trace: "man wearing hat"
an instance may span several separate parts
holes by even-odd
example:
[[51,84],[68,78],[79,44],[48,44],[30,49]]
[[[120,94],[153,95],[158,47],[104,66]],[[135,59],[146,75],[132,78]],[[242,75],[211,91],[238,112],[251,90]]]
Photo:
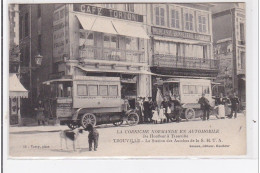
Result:
[[204,122],[206,120],[206,116],[208,121],[209,119],[209,113],[210,107],[209,100],[205,97],[205,93],[203,93],[201,98],[200,98],[198,102],[201,106],[201,108],[203,111],[203,120]]

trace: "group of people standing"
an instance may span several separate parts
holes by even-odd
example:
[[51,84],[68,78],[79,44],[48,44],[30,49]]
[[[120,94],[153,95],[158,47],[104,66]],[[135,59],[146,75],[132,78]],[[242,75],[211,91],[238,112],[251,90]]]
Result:
[[171,97],[167,98],[168,97],[164,97],[163,102],[159,103],[152,101],[152,97],[145,98],[141,97],[139,97],[136,105],[137,112],[139,115],[141,124],[142,123],[153,123],[157,124],[158,122],[162,123],[167,122],[169,122],[169,120],[173,121],[175,118],[176,122],[180,122],[180,118],[181,110],[182,109],[180,101],[177,99],[177,95],[174,95],[174,99],[172,101]]

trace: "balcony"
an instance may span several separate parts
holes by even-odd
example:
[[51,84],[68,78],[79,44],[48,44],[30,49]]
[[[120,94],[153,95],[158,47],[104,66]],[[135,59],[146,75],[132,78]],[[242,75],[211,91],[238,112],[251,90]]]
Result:
[[167,55],[157,54],[159,55],[154,55],[153,64],[153,66],[160,67],[178,68],[183,69],[190,69],[209,70],[218,70],[219,65],[219,61],[217,60],[211,59],[207,59],[188,57],[183,57],[171,55]]
[[146,63],[145,57],[144,55],[144,51],[125,50],[119,49],[110,48],[92,47],[87,47],[83,49],[80,49],[79,51],[81,60],[82,59],[100,60],[109,61],[118,61],[123,62],[142,63]]

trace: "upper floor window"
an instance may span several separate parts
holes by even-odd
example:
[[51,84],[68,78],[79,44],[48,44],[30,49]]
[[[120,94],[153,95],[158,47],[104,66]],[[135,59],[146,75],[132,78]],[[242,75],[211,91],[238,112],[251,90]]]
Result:
[[185,30],[193,31],[194,29],[194,12],[190,10],[185,10],[184,16],[186,17],[184,17],[185,21]]
[[104,37],[104,47],[109,48],[117,48],[118,39],[117,36],[113,35],[109,35],[105,34]]
[[159,6],[155,7],[155,24],[158,25],[164,26],[166,25],[165,22],[166,21],[165,18],[166,18],[165,15],[166,11],[164,7],[160,7]]
[[240,23],[240,39],[241,41],[245,41],[245,36],[244,27],[244,23]]
[[180,9],[175,8],[171,8],[170,11],[170,27],[178,29],[182,28],[180,26]]
[[25,15],[25,23],[24,21],[25,29],[25,35],[24,33],[25,37],[28,36],[29,32],[29,15],[27,12]]
[[130,12],[134,12],[134,4],[125,4],[125,10]]
[[207,16],[200,13],[198,13],[198,31],[202,33],[207,33],[208,31],[208,26],[207,28],[208,21],[208,17]]
[[104,4],[105,8],[115,9],[116,8],[116,4]]

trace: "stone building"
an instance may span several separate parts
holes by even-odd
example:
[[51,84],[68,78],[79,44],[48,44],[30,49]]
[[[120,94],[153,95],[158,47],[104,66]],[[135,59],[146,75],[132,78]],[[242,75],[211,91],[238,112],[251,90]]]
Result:
[[[246,68],[246,39],[245,30],[246,26],[245,9],[245,3],[223,3],[221,4],[217,4],[212,8],[213,16],[212,14],[213,22],[213,27],[214,51],[214,56],[220,60],[220,72],[217,81],[223,83],[225,86],[226,94],[231,94],[236,91],[239,97],[242,102],[242,106],[245,106],[246,96],[246,90],[245,92],[246,84],[245,80]],[[223,24],[226,27],[223,30]],[[226,83],[223,82],[226,81]]]

